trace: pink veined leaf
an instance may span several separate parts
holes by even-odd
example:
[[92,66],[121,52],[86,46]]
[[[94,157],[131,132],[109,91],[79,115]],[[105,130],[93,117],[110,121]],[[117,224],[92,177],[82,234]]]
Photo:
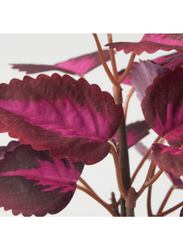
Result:
[[[128,148],[132,147],[134,145],[143,138],[149,134],[149,129],[150,129],[145,120],[141,121],[138,121],[134,123],[132,123],[126,126],[127,138]],[[116,134],[114,136],[115,142],[118,143],[118,136],[116,131]]]
[[11,209],[13,214],[16,215],[22,213],[23,216],[29,216],[33,215],[38,216],[45,216],[47,213],[52,214],[56,214],[65,208],[71,200],[76,189],[76,183],[82,172],[84,165],[82,162],[71,162],[66,159],[59,159],[51,157],[48,151],[34,151],[30,145],[20,145],[12,151],[5,154],[3,159],[0,162],[0,207],[4,207],[5,212],[6,211]]
[[[70,74],[77,74],[81,76],[82,76],[93,69],[101,65],[101,62],[100,57],[98,51],[95,52],[87,54],[74,58],[68,60],[63,62],[58,63],[54,65],[34,64],[11,64],[13,69],[19,69],[19,71],[26,71],[27,74],[31,74],[36,73],[53,70],[57,70]],[[104,56],[106,61],[110,60],[109,50],[103,50]]]
[[55,73],[51,77],[41,74],[35,79],[28,76],[24,77],[23,81],[16,79],[12,79],[10,84],[0,84],[0,133],[9,132],[9,136],[18,139],[23,144],[31,144],[35,150],[49,150],[52,156],[58,158],[66,158],[72,162],[82,161],[88,165],[96,163],[102,160],[110,152],[110,146],[107,141],[114,135],[118,128],[122,119],[123,114],[122,107],[114,104],[114,98],[107,92],[102,92],[98,85],[94,84],[90,85],[86,80],[82,78],[77,81],[68,75],[61,76]]
[[152,152],[151,157],[154,162],[154,164],[158,165],[159,168],[167,173],[171,173],[175,178],[179,178],[182,174],[183,176],[183,150],[182,146],[179,150],[179,148],[170,147],[162,144],[156,143],[152,145]]
[[163,66],[167,68],[173,68],[180,65],[181,64],[183,64],[183,54],[181,53],[175,52],[177,53],[174,53],[164,56],[159,57],[153,60],[153,62],[158,63],[156,64],[161,64]]
[[115,48],[117,52],[118,51],[124,50],[124,53],[127,54],[133,51],[135,54],[139,55],[144,52],[151,53],[153,53],[159,50],[169,51],[171,50],[175,50],[181,53],[183,53],[183,34],[144,34],[144,35],[140,42],[120,42],[110,43],[105,46],[109,46],[109,48]]
[[151,128],[159,135],[168,141],[169,145],[173,147],[181,147],[183,143],[183,94],[182,96],[183,90],[183,68],[177,68],[173,71],[169,71],[165,72],[162,76],[155,78],[153,83],[146,89],[146,95],[142,101],[142,108],[146,121]]

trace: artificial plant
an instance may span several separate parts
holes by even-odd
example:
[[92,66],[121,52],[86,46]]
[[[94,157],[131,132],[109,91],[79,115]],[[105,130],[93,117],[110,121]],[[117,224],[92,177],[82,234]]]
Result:
[[[43,216],[47,214],[55,214],[66,208],[73,196],[76,188],[82,190],[101,204],[113,216],[133,216],[137,201],[144,191],[148,188],[147,206],[148,216],[164,216],[179,208],[182,217],[182,202],[163,212],[163,210],[173,190],[177,188],[182,189],[183,185],[180,178],[183,174],[183,68],[183,34],[145,34],[140,42],[121,42],[113,43],[112,35],[108,33],[108,43],[103,51],[97,35],[93,35],[98,50],[92,53],[80,56],[54,65],[18,64],[13,64],[11,68],[30,73],[40,73],[35,79],[27,75],[21,80],[13,78],[9,84],[0,83],[0,133],[8,132],[10,137],[18,139],[18,141],[13,140],[6,146],[0,147],[0,206],[7,210],[11,210],[14,215],[22,214],[24,216]],[[120,197],[117,201],[115,194],[111,193],[111,203],[109,204],[102,200],[86,182],[81,176],[83,169],[103,160],[110,153],[113,157]],[[172,182],[172,187],[169,189],[156,214],[151,211],[151,194],[153,185],[162,174],[166,174]],[[102,64],[113,86],[113,96],[109,93],[101,90],[97,84],[89,84],[84,75]],[[126,119],[130,98],[135,92],[140,101],[145,120],[126,125]],[[136,170],[131,177],[128,149],[135,145],[143,155],[142,160],[137,166]],[[144,52],[153,53],[160,49],[166,51],[176,50],[172,53],[152,60],[134,62],[135,56]],[[122,49],[125,53],[132,53],[126,69],[117,70],[114,48],[119,54]],[[133,186],[133,182],[146,160],[149,161],[151,155],[148,171],[138,192]],[[152,142],[152,146],[144,153],[143,146],[138,142],[147,135],[152,128],[157,134],[157,138]],[[125,99],[122,93],[123,83],[131,86],[129,94]],[[57,72],[49,76],[41,73],[52,69]],[[108,68],[107,61],[112,61],[112,71]],[[72,74],[80,76],[78,80],[73,79]]]

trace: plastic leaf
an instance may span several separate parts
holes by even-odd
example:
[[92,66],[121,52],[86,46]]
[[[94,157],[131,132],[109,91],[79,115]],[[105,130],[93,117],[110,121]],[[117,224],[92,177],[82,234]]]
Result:
[[127,54],[133,51],[135,54],[139,55],[145,51],[145,52],[149,53],[153,53],[159,50],[169,51],[171,50],[175,50],[181,53],[183,53],[183,34],[145,34],[141,40],[140,42],[118,42],[105,45],[110,47],[108,48],[115,48],[117,52],[118,51],[124,50],[124,54],[125,52]]
[[[132,123],[126,126],[127,138],[128,148],[132,147],[134,145],[143,138],[147,135],[149,134],[149,129],[150,129],[145,120],[141,121],[138,121],[134,123]],[[116,143],[118,142],[118,137],[117,132],[114,136]]]
[[77,81],[68,75],[61,76],[55,73],[51,77],[41,74],[35,79],[28,76],[24,77],[23,81],[16,79],[12,79],[9,85],[5,84],[0,84],[0,132],[9,132],[9,137],[18,138],[22,144],[31,144],[35,150],[49,150],[52,156],[58,158],[66,158],[73,162],[82,161],[89,165],[100,161],[110,152],[110,146],[107,141],[114,135],[122,119],[122,107],[119,105],[115,105],[113,97],[107,92],[102,92],[97,84],[90,85],[86,80],[82,78]]
[[4,207],[5,211],[11,209],[13,214],[17,215],[21,213],[25,216],[30,216],[34,214],[36,216],[43,216],[48,213],[55,214],[65,208],[72,198],[76,188],[76,183],[80,176],[84,165],[82,162],[71,163],[66,159],[59,159],[51,157],[48,151],[34,151],[30,145],[20,145],[14,149],[14,151],[6,153],[3,160],[0,161],[0,207]]
[[159,57],[153,60],[153,62],[160,64],[165,67],[168,68],[173,68],[183,63],[183,54],[181,53],[175,52],[177,53],[173,53],[169,55]]
[[[81,76],[95,68],[101,65],[101,62],[98,51],[96,52],[95,52],[84,55],[74,58],[67,60],[68,61],[58,63],[54,65],[34,64],[11,64],[13,69],[19,69],[19,71],[26,71],[27,74],[37,73],[47,71],[53,70],[57,70],[70,74],[77,74]],[[104,56],[105,56],[105,60],[108,61],[110,60],[109,50],[103,50]]]
[[180,215],[178,216],[183,217],[183,208],[182,206],[180,213]]
[[147,60],[147,61],[134,62],[131,71],[129,75],[130,80],[133,86],[137,93],[137,97],[138,97],[141,102],[145,95],[145,91],[148,86],[152,84],[154,78],[161,75],[168,70],[169,69],[167,69],[160,65]]
[[157,143],[152,145],[152,156],[151,154],[152,159],[154,162],[154,164],[158,165],[160,169],[166,171],[164,172],[171,173],[175,178],[179,178],[182,174],[183,176],[183,148],[177,148],[171,147],[161,144]]
[[179,177],[178,179],[174,177],[170,172],[169,174],[167,174],[170,179],[172,182],[174,186],[179,187],[183,187],[183,183],[181,179]]
[[177,68],[173,71],[169,71],[165,72],[162,76],[155,78],[153,84],[149,86],[146,90],[146,95],[142,101],[142,108],[146,121],[151,128],[160,136],[165,138],[171,146],[176,147],[180,147],[183,143],[183,94],[182,96],[183,90],[183,68]]

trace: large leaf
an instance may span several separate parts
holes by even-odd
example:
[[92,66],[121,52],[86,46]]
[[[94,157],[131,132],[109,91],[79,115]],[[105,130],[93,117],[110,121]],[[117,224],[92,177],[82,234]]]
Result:
[[149,53],[153,53],[159,50],[169,51],[171,50],[175,50],[181,53],[183,53],[183,34],[145,34],[141,40],[140,42],[120,42],[110,43],[105,46],[109,46],[109,48],[115,48],[117,52],[118,51],[124,50],[124,53],[128,54],[129,53],[133,51],[135,54],[139,55],[145,51],[145,52]]
[[59,159],[51,157],[48,151],[34,151],[30,145],[20,145],[14,149],[14,151],[6,153],[4,157],[0,162],[0,207],[4,207],[5,211],[11,209],[13,214],[17,215],[21,213],[25,216],[30,216],[34,214],[36,216],[43,216],[48,213],[52,214],[56,214],[66,207],[72,198],[76,188],[76,183],[80,176],[84,165],[82,162],[76,162],[74,163],[70,162],[66,159]]
[[[58,70],[66,73],[73,74],[77,74],[81,76],[95,68],[101,65],[101,62],[100,57],[98,52],[99,51],[87,54],[74,58],[68,60],[63,62],[58,63],[54,65],[34,64],[11,64],[13,69],[19,69],[19,71],[24,71],[28,74],[36,73],[53,70]],[[104,56],[106,61],[110,60],[109,50],[103,50]]]
[[183,82],[183,68],[177,68],[173,71],[169,71],[165,72],[162,76],[155,78],[153,84],[149,86],[146,90],[146,95],[142,101],[142,108],[146,121],[151,128],[160,136],[165,138],[171,146],[176,147],[180,147],[183,143]]
[[0,84],[0,132],[9,132],[9,137],[18,138],[22,144],[31,144],[35,150],[50,150],[51,156],[59,158],[66,158],[73,162],[81,160],[87,164],[93,164],[103,159],[108,153],[110,149],[110,145],[107,141],[114,135],[122,119],[122,107],[119,105],[115,105],[113,97],[107,92],[102,92],[97,84],[90,85],[86,80],[82,78],[77,81],[67,75],[61,76],[55,73],[51,77],[41,74],[35,79],[28,76],[24,77],[23,81],[16,79],[12,79],[9,85],[5,84]]
[[152,145],[152,154],[151,156],[154,162],[154,164],[158,165],[160,169],[166,171],[164,172],[171,173],[175,178],[179,178],[182,174],[183,176],[183,150],[182,146],[179,150],[179,148],[170,147],[162,144],[157,143]]

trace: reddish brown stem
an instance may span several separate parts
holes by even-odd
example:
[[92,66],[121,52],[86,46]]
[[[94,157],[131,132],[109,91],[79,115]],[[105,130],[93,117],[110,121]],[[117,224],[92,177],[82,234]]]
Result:
[[129,74],[133,64],[133,62],[135,58],[136,54],[133,52],[132,51],[131,56],[129,62],[126,69],[125,70],[122,75],[118,80],[117,82],[119,83],[119,84],[123,82]]
[[97,34],[93,34],[98,50],[100,57],[101,61],[106,72],[108,76],[112,83],[116,86],[120,85],[119,84],[114,77],[108,67],[104,56],[103,51],[98,38]]
[[98,202],[105,208],[107,209],[112,216],[116,217],[117,215],[110,206],[111,205],[109,205],[102,200],[97,196],[93,194],[94,193],[84,187],[81,186],[77,184],[76,186],[77,188],[78,189],[84,192],[90,196]]
[[[113,74],[116,80],[119,78],[118,75],[116,64],[114,53],[114,50],[113,49],[109,49],[110,56],[113,72]],[[108,34],[108,41],[109,43],[113,43],[112,34]]]
[[165,216],[171,213],[180,207],[183,206],[183,202],[180,203],[173,207],[163,212],[159,213],[156,215],[154,215],[159,217],[160,215],[161,217],[164,216]]
[[130,99],[134,92],[134,91],[133,87],[132,87],[126,97],[124,105],[124,112],[125,122],[127,118],[127,112]]
[[170,196],[172,192],[175,188],[175,187],[173,184],[168,191],[159,209],[157,213],[158,214],[162,212]]

